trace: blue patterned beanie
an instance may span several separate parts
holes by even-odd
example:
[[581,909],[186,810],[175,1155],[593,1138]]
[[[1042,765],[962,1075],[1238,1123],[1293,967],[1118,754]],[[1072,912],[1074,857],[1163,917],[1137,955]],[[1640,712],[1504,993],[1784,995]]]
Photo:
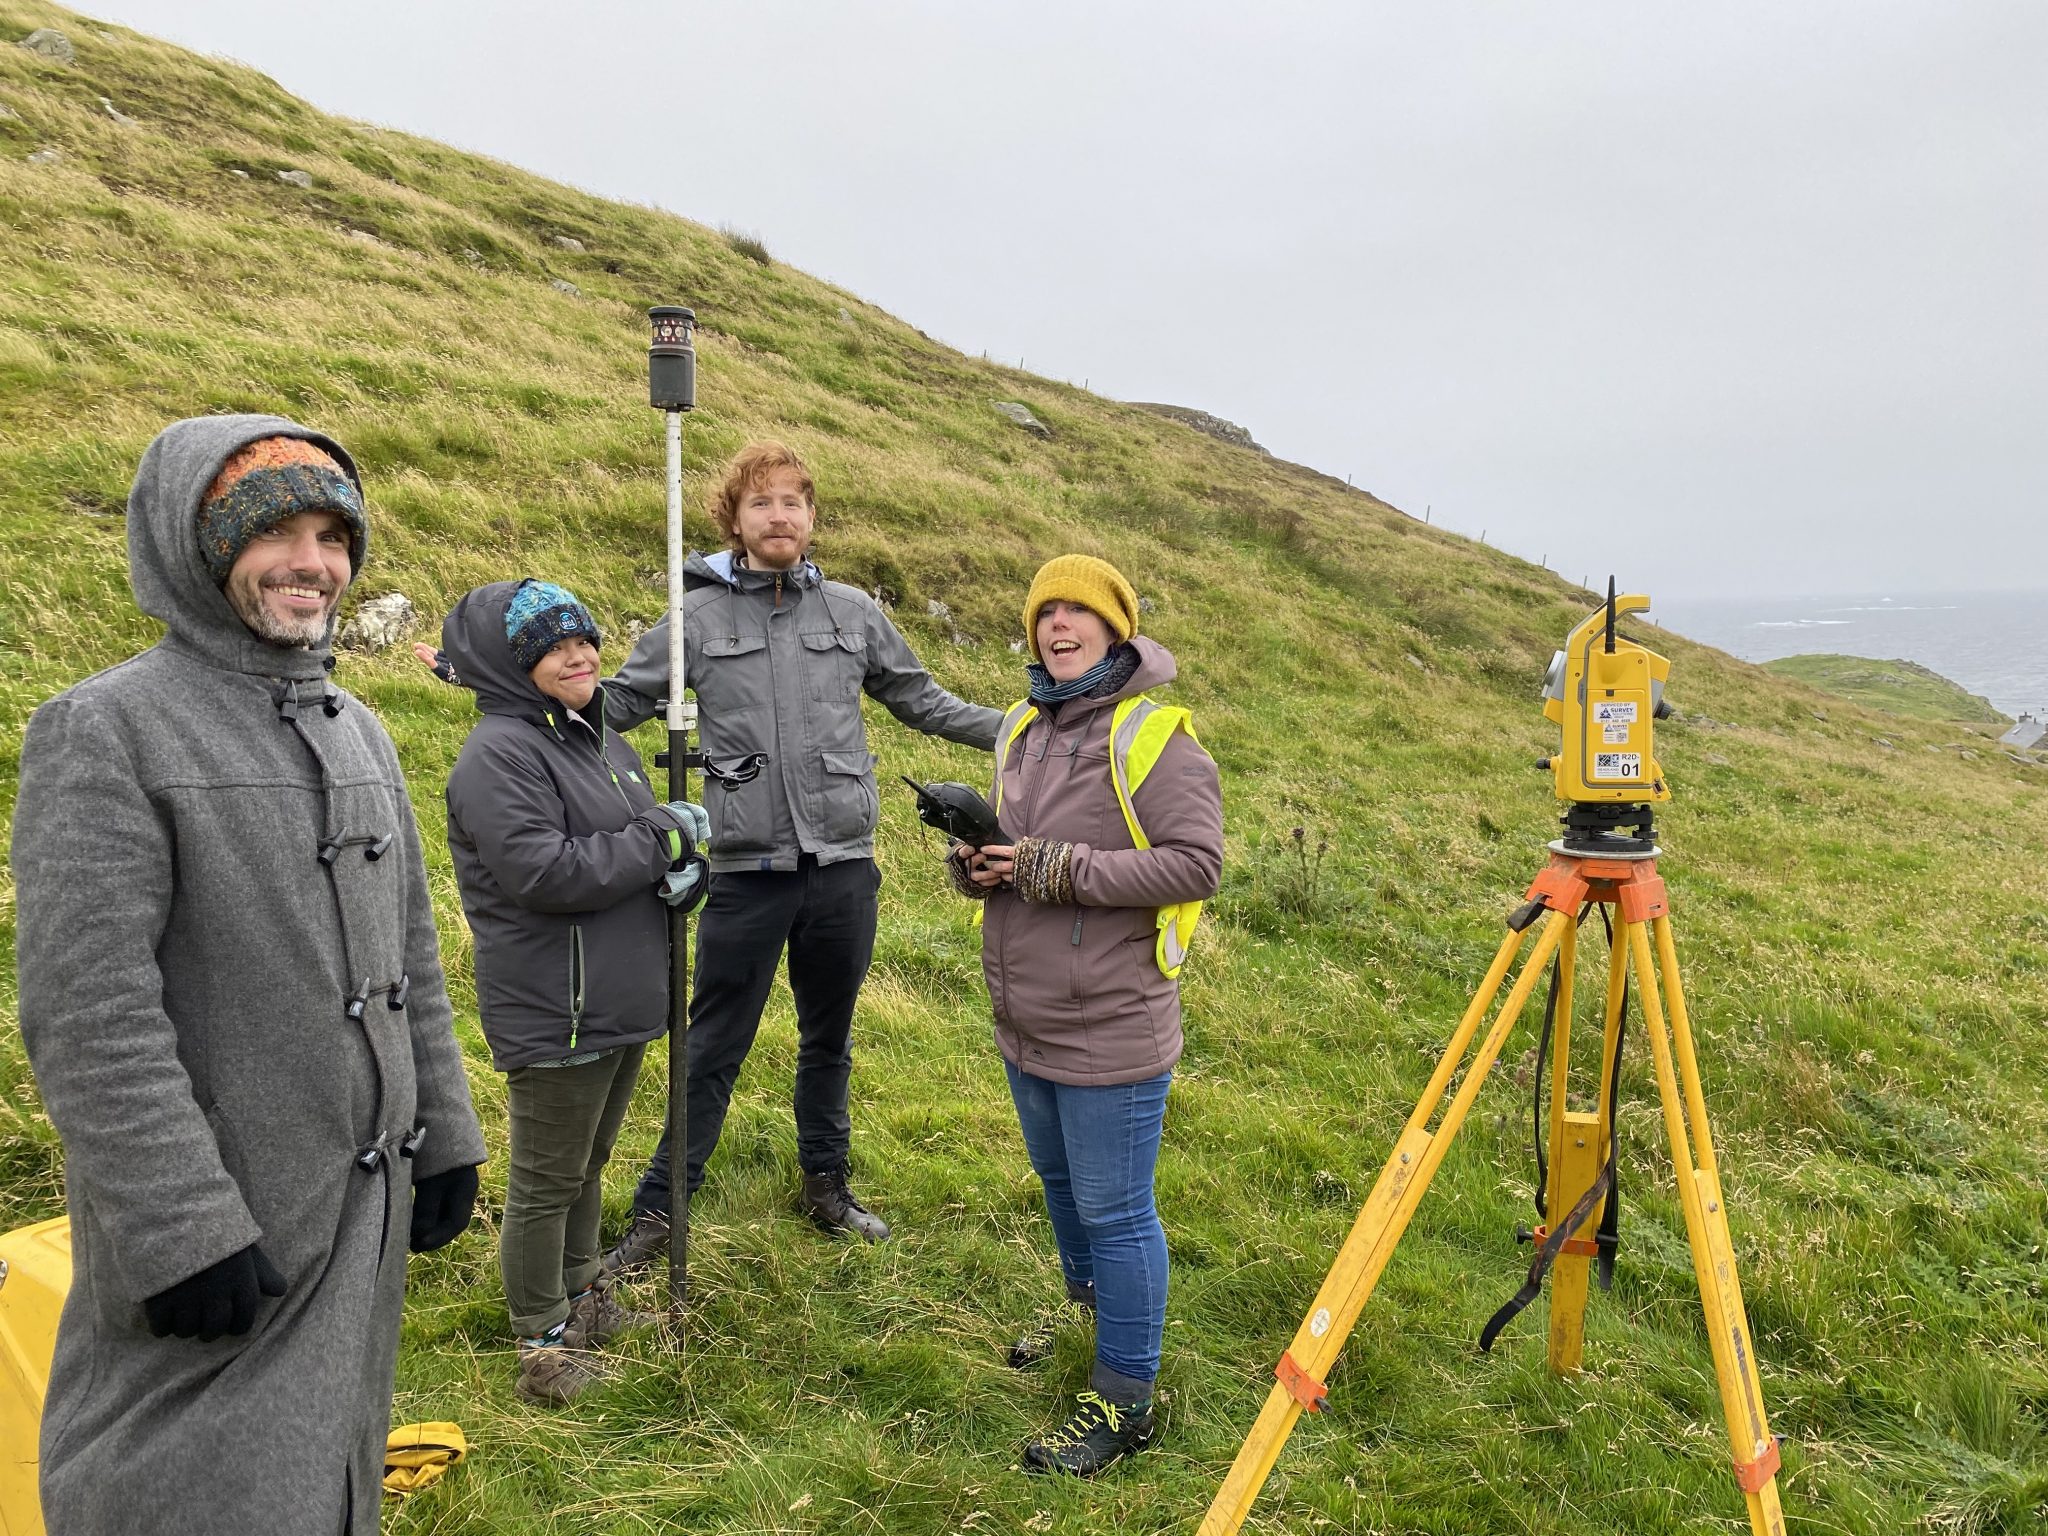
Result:
[[595,646],[601,644],[601,633],[589,612],[571,592],[556,584],[527,578],[516,589],[506,611],[505,630],[516,665],[523,672],[530,672],[559,641],[575,637],[586,638]]

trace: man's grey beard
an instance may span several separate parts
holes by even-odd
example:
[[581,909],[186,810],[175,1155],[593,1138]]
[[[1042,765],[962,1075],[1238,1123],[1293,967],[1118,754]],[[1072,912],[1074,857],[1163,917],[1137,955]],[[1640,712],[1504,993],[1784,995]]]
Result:
[[300,618],[279,618],[263,605],[261,587],[255,588],[253,605],[248,602],[243,590],[230,586],[226,594],[235,613],[260,641],[281,648],[322,649],[330,642],[339,603],[324,616]]

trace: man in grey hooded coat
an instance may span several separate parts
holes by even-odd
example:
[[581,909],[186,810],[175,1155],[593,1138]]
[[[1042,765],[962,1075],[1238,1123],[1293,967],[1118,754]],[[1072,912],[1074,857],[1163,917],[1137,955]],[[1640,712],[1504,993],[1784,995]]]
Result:
[[175,422],[146,451],[128,505],[129,570],[138,605],[167,626],[155,648],[80,683],[36,711],[24,739],[13,838],[21,1025],[43,1102],[64,1143],[75,1272],[60,1324],[41,1433],[41,1491],[47,1528],[64,1536],[149,1532],[365,1533],[375,1531],[408,1251],[448,1243],[467,1222],[484,1150],[453,1033],[415,821],[392,742],[367,709],[327,681],[334,607],[363,562],[367,532],[354,464],[334,441],[276,416],[225,416]]

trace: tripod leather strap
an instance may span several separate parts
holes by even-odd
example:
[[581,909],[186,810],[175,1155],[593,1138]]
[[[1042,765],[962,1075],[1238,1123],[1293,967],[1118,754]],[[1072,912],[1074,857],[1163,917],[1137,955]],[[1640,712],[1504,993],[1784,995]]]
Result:
[[1596,1203],[1606,1194],[1612,1177],[1612,1158],[1561,1221],[1547,1230],[1523,1285],[1491,1318],[1480,1335],[1479,1348],[1489,1351],[1501,1331],[1540,1294],[1545,1275],[1566,1244],[1586,1221]]
[[[1604,1292],[1611,1289],[1618,1230],[1619,1201],[1615,1127],[1620,1067],[1628,1009],[1628,989],[1624,979],[1608,1088],[1607,1157],[1600,1172],[1561,1220],[1536,1231],[1537,1250],[1523,1285],[1491,1318],[1480,1335],[1479,1348],[1488,1352],[1503,1329],[1541,1293],[1544,1278],[1560,1253],[1592,1254],[1595,1258],[1597,1283]],[[1548,1172],[1542,1120],[1544,1066],[1549,1056],[1561,976],[1561,960],[1554,959],[1535,1070],[1534,1133],[1538,1179],[1534,1199],[1539,1214],[1547,1217]],[[1590,1242],[1576,1236],[1597,1203],[1609,1194],[1597,1234]],[[1604,904],[1600,911],[1611,949],[1615,937]],[[1583,922],[1592,902],[1580,911],[1578,921]]]
[[[1561,959],[1553,959],[1537,1048],[1532,1099],[1532,1139],[1537,1171],[1532,1200],[1538,1216],[1547,1219],[1548,1165],[1546,1141],[1544,1134],[1544,1076],[1552,1045],[1556,1009],[1560,994],[1562,966]],[[1590,904],[1580,910],[1576,923],[1582,924]]]
[[[1607,1088],[1609,1109],[1606,1129],[1608,1156],[1604,1176],[1609,1195],[1596,1239],[1599,1249],[1596,1265],[1597,1284],[1604,1293],[1611,1290],[1618,1239],[1619,1192],[1616,1125],[1618,1112],[1620,1065],[1625,1044],[1628,1013],[1628,989],[1625,977],[1616,1024],[1616,1045]],[[1603,924],[1611,950],[1615,937],[1607,911],[1601,907]]]

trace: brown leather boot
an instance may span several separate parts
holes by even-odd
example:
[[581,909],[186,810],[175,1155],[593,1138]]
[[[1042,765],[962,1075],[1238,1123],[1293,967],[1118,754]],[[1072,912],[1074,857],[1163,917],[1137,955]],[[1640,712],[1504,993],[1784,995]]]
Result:
[[574,1349],[597,1349],[621,1334],[651,1325],[658,1320],[653,1314],[629,1309],[619,1297],[613,1277],[606,1276],[570,1300],[570,1312],[562,1342]]
[[670,1222],[667,1213],[642,1212],[635,1215],[627,1231],[615,1245],[603,1255],[601,1262],[605,1277],[613,1279],[630,1276],[651,1267],[658,1258],[665,1257],[669,1248]]
[[605,1379],[605,1371],[590,1351],[560,1343],[537,1347],[522,1345],[519,1350],[519,1368],[515,1383],[515,1394],[530,1402],[564,1404],[572,1401],[589,1386]]
[[825,1172],[804,1172],[802,1202],[807,1214],[826,1231],[851,1233],[871,1242],[879,1242],[888,1238],[890,1231],[888,1224],[869,1210],[853,1195],[848,1186],[846,1170],[841,1168]]

